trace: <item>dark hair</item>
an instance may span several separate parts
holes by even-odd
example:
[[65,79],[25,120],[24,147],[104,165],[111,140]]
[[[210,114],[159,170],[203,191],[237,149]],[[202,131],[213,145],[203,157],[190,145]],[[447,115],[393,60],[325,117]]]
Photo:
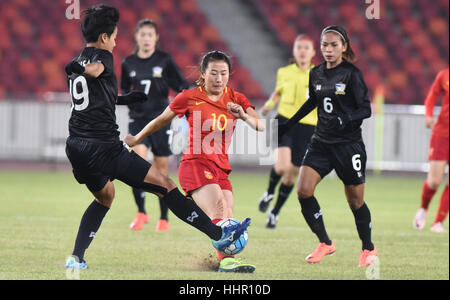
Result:
[[347,44],[347,49],[343,53],[343,57],[347,60],[351,62],[353,62],[356,60],[356,56],[351,46],[346,30],[340,26],[335,25],[331,25],[324,28],[321,34],[321,40],[322,40],[323,35],[330,32],[337,33],[340,37],[343,44],[343,45]]
[[92,43],[97,42],[100,35],[106,33],[110,37],[114,31],[117,25],[120,16],[119,11],[115,8],[110,6],[104,5],[99,5],[87,9],[83,11],[83,18],[81,26],[82,32],[84,38],[87,43]]
[[[229,70],[230,74],[231,72],[231,60],[229,56],[223,52],[221,51],[215,50],[207,53],[203,56],[201,61],[200,68],[201,73],[205,73],[206,69],[208,68],[208,66],[211,61],[223,61],[227,63]],[[204,80],[201,76],[196,82],[197,85],[202,85],[204,84]]]
[[154,28],[156,33],[158,34],[158,28],[157,23],[150,19],[141,19],[137,24],[135,30],[135,35],[142,27],[147,26],[149,26]]

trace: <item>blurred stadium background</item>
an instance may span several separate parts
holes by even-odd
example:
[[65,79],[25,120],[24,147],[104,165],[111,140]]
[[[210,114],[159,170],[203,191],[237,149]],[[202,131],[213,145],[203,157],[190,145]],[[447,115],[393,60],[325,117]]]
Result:
[[[449,0],[435,0],[431,6],[428,0],[380,0],[380,19],[367,19],[366,10],[370,4],[363,0],[165,0],[80,0],[81,9],[103,2],[119,8],[121,15],[116,49],[114,53],[116,72],[120,80],[121,60],[134,50],[133,34],[137,21],[143,18],[153,19],[159,24],[160,36],[159,48],[172,54],[187,78],[193,82],[198,76],[197,67],[202,54],[212,49],[224,50],[232,55],[234,65],[231,86],[247,95],[260,108],[275,86],[276,69],[288,63],[293,41],[298,33],[305,33],[315,38],[317,48],[321,29],[328,24],[338,24],[347,28],[358,58],[356,64],[363,72],[373,98],[384,100],[385,105],[373,105],[378,115],[365,122],[364,134],[369,156],[369,169],[412,171],[426,171],[427,146],[430,132],[423,125],[423,102],[435,75],[449,65]],[[79,19],[66,19],[66,10],[75,1],[13,0],[0,0],[0,116],[0,161],[4,164],[22,162],[67,163],[64,151],[64,141],[68,133],[67,122],[70,112],[70,105],[63,67],[80,51],[84,43],[79,28]],[[119,107],[117,113],[122,136],[127,134],[127,108]],[[234,166],[255,164],[256,156],[232,155]],[[244,138],[237,134],[237,143],[244,143]],[[319,63],[321,59],[319,51],[315,62]]]

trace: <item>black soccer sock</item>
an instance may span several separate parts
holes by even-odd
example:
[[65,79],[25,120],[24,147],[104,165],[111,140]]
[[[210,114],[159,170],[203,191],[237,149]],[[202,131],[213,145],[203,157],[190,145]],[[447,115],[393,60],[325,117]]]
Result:
[[275,170],[274,166],[271,170],[270,174],[269,185],[268,190],[267,188],[267,193],[270,194],[274,194],[275,189],[280,180],[282,176],[277,174],[275,171]]
[[222,233],[222,228],[213,224],[210,219],[197,205],[192,199],[186,197],[176,188],[166,194],[161,200],[166,203],[169,209],[179,218],[188,224],[196,228],[201,231],[207,235],[212,239],[216,241],[221,239]]
[[365,203],[357,210],[352,210],[355,218],[356,227],[357,227],[358,234],[362,242],[362,250],[373,250],[374,246],[371,239],[371,214],[369,209]]
[[313,196],[309,198],[301,198],[299,199],[302,210],[302,213],[306,221],[313,233],[315,233],[321,243],[326,243],[327,245],[331,245],[331,241],[328,236],[325,227],[323,220],[322,213],[319,205],[315,197]]
[[141,189],[133,188],[132,189],[132,190],[136,204],[138,207],[138,211],[141,213],[146,213],[145,206],[145,191]]
[[272,211],[273,214],[278,215],[280,210],[288,198],[294,186],[294,185],[289,186],[282,184],[281,183],[279,190],[277,201]]
[[95,200],[94,200],[85,212],[81,220],[73,252],[73,255],[77,257],[81,263],[82,259],[83,261],[85,251],[88,248],[100,226],[104,217],[109,210],[109,208],[102,205]]
[[160,219],[167,220],[168,220],[168,207],[160,197],[159,199],[160,208],[161,214]]

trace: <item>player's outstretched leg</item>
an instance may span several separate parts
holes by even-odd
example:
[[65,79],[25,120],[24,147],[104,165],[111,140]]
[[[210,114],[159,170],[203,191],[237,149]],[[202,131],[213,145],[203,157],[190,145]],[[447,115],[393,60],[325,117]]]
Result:
[[112,182],[108,181],[102,190],[93,193],[96,198],[87,209],[82,217],[75,243],[75,246],[71,257],[66,261],[66,268],[81,269],[88,269],[87,265],[84,259],[85,252],[91,243],[97,232],[107,212],[108,212],[114,198],[115,190]]
[[223,250],[240,237],[240,236],[250,224],[250,217],[242,222],[233,226],[223,228],[212,223],[210,219],[191,198],[184,196],[179,190],[174,182],[169,178],[161,174],[157,169],[152,166],[149,170],[144,180],[139,186],[148,192],[153,193],[160,197],[161,199],[175,215],[186,223],[196,228],[207,235],[211,238],[216,249]]

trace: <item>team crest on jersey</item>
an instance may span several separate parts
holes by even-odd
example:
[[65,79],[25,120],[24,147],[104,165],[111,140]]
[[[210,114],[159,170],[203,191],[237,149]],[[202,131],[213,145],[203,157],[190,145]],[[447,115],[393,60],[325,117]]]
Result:
[[336,90],[335,94],[338,95],[345,95],[345,91],[346,85],[343,83],[337,83],[336,85],[335,83]]
[[132,77],[136,77],[136,70],[135,72],[134,70],[130,72],[129,77],[134,78]]
[[155,66],[157,67],[153,67],[153,77],[160,78],[162,77],[163,68],[159,66]]
[[205,177],[210,180],[213,179],[213,176],[211,172],[205,170],[204,173]]

